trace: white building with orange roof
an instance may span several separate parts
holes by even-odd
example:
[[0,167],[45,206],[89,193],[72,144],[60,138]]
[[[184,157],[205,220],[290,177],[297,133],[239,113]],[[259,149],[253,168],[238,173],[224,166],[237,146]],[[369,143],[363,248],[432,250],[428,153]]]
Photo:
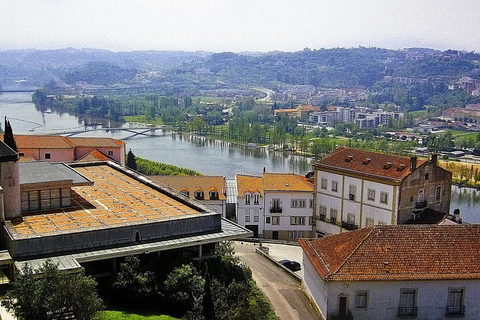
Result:
[[125,165],[126,143],[117,139],[109,138],[73,137],[69,137],[46,135],[14,135],[20,158],[31,159],[39,161],[72,163],[85,157],[92,160],[99,161],[104,161],[106,157],[110,161],[114,161],[123,166]]
[[354,319],[358,320],[379,319],[385,320],[404,319],[447,319],[452,318],[479,319],[480,309],[478,299],[480,289],[480,225],[458,225],[454,226],[422,225],[398,225],[394,226],[376,226],[316,239],[299,239],[303,252],[303,274],[302,287],[320,313],[323,319]]
[[237,206],[237,211],[238,223],[253,231],[256,236],[270,239],[289,240],[304,237],[311,237],[313,234],[313,210],[314,206],[313,189],[313,185],[303,176],[291,173],[264,173],[260,176],[236,175],[238,197]]

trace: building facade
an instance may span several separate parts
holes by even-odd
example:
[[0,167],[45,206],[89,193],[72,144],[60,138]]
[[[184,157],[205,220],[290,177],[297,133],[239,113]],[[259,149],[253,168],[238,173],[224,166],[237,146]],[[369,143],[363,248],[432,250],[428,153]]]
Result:
[[434,319],[460,318],[465,319],[478,319],[480,315],[480,307],[476,298],[480,293],[480,255],[476,249],[480,244],[480,225],[452,226],[420,225],[412,226],[377,226],[312,240],[303,239],[299,240],[304,251],[303,288],[324,319],[397,319],[401,318]]
[[433,211],[448,215],[450,206],[451,173],[437,165],[437,160],[435,154],[430,161],[417,159],[416,157],[402,157],[360,150],[344,147],[339,147],[314,165],[315,173],[315,223],[317,236],[323,236],[375,225],[386,225],[403,224],[413,220],[426,219]]

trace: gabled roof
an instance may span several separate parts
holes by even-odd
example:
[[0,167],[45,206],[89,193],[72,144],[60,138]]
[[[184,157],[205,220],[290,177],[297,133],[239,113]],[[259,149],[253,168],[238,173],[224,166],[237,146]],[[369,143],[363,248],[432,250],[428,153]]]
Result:
[[125,142],[111,138],[103,138],[81,137],[69,137],[70,142],[77,147],[120,147],[126,144],[125,143]]
[[263,185],[263,191],[302,191],[313,192],[315,186],[311,183],[303,176],[291,173],[262,173]]
[[193,192],[199,190],[204,192],[204,199],[209,201],[209,191],[214,190],[218,191],[218,200],[226,200],[225,190],[226,192],[226,186],[225,177],[221,176],[150,176],[149,178],[154,181],[162,184],[167,186],[172,189],[178,192],[182,191],[186,191],[190,193],[190,197],[193,198]]
[[460,225],[456,226],[426,225],[396,225],[394,226],[377,226],[371,227],[318,239],[302,239],[298,240],[303,249],[305,254],[321,278],[326,281],[388,281],[423,280],[480,279],[480,225]]
[[242,196],[246,193],[253,193],[258,192],[263,198],[263,184],[262,177],[258,176],[247,175],[237,174],[236,176],[238,196]]
[[105,155],[96,149],[92,151],[84,155],[84,156],[74,162],[85,162],[104,161],[114,161],[114,160]]
[[[361,150],[345,147],[339,147],[313,165],[318,170],[325,169],[345,173],[360,174],[374,176],[378,178],[388,179],[401,180],[411,173],[411,164],[412,158]],[[421,165],[427,161],[422,159],[417,159],[416,165],[417,169]]]
[[17,161],[18,159],[18,154],[6,144],[2,141],[0,141],[0,162],[11,161]]
[[[73,149],[74,145],[65,137],[60,136],[42,135],[14,135],[18,150],[19,149],[40,149],[38,148],[47,149]],[[1,140],[5,139],[2,135]]]

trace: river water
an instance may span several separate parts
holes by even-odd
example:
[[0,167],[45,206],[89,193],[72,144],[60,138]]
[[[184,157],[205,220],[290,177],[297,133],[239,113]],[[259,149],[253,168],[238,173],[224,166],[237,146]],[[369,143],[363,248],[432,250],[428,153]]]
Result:
[[[263,148],[252,148],[242,145],[189,135],[177,134],[163,130],[158,130],[152,135],[147,136],[139,135],[131,138],[132,133],[124,131],[94,131],[77,135],[82,136],[112,137],[118,139],[124,139],[127,143],[127,149],[131,149],[135,155],[151,160],[170,164],[191,169],[209,175],[222,175],[232,179],[236,173],[260,175],[264,167],[267,172],[292,172],[303,174],[312,170],[310,159],[267,150]],[[41,112],[37,110],[31,101],[31,93],[2,93],[0,97],[0,112],[2,127],[3,129],[3,117],[6,116],[10,121],[14,134],[41,134],[83,129],[91,129],[95,127],[85,125],[84,120],[75,116],[47,111]],[[480,223],[480,192],[475,189],[452,187],[451,211],[459,207],[463,221],[473,223]],[[128,124],[106,123],[110,127],[128,126]]]

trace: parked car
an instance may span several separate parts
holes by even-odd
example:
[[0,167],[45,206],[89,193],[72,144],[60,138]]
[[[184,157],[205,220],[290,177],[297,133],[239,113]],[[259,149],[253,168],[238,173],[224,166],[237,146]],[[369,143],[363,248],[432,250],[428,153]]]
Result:
[[280,260],[279,263],[285,267],[292,271],[297,271],[301,270],[301,266],[299,262],[288,260]]

